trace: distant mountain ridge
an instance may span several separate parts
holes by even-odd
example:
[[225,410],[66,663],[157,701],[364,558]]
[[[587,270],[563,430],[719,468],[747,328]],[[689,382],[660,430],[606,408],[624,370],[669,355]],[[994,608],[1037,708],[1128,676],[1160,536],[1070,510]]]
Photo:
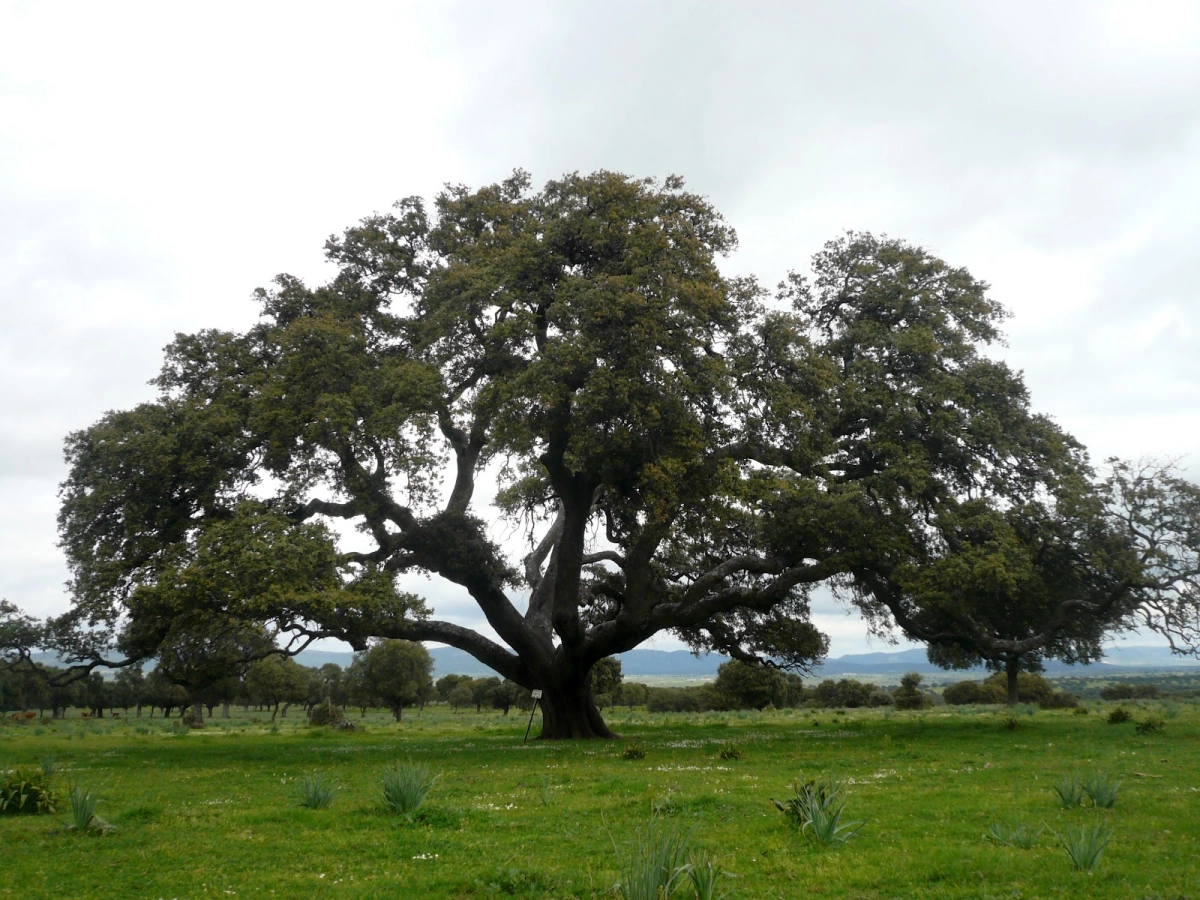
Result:
[[[951,676],[958,673],[929,664],[924,648],[912,648],[903,651],[850,654],[828,659],[805,679],[857,676],[898,676],[910,671],[931,675]],[[713,678],[721,664],[728,661],[728,657],[713,653],[698,657],[685,650],[666,651],[660,650],[636,649],[618,655],[624,676],[630,680],[649,677]],[[1179,670],[1200,666],[1200,660],[1172,655],[1169,648],[1154,646],[1128,646],[1108,649],[1104,662],[1072,666],[1055,661],[1046,663],[1047,674],[1113,674],[1123,672],[1153,670]],[[459,674],[480,677],[495,676],[495,672],[463,651],[452,647],[440,647],[429,650],[434,662],[434,678],[450,674]],[[312,667],[333,663],[343,667],[348,666],[353,658],[350,652],[306,650],[296,656],[297,663]],[[53,654],[34,654],[35,661],[53,665],[58,661]],[[960,671],[964,677],[985,672],[983,667]]]

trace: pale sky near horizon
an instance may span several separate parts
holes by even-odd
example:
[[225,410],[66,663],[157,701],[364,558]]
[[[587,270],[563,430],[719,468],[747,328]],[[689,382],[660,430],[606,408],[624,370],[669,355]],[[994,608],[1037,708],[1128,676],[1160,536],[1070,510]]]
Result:
[[[1162,1],[976,4],[948,2],[602,3],[93,4],[0,3],[0,596],[40,616],[63,611],[68,605],[55,522],[63,436],[113,410],[149,400],[163,347],[177,331],[247,328],[257,316],[250,291],[284,271],[316,281],[328,275],[320,250],[326,236],[406,195],[432,196],[443,182],[485,185],[523,167],[540,183],[569,171],[616,170],[640,176],[678,173],[727,216],[742,244],[724,268],[773,284],[844,229],[870,230],[919,243],[992,284],[992,294],[1014,312],[998,354],[1024,372],[1034,403],[1083,441],[1094,457],[1176,457],[1189,477],[1200,480],[1200,16],[1200,4]],[[833,638],[833,656],[870,649],[858,619],[822,602],[815,619]],[[442,615],[467,625],[481,621],[462,595],[428,584]]]

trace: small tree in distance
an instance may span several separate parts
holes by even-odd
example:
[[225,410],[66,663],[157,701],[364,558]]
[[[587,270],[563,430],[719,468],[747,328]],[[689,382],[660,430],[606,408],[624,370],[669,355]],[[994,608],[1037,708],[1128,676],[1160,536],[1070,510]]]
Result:
[[385,640],[377,643],[363,654],[363,674],[370,693],[391,711],[396,721],[401,722],[403,708],[420,704],[433,693],[432,671],[433,661],[427,650],[419,643],[401,640]]

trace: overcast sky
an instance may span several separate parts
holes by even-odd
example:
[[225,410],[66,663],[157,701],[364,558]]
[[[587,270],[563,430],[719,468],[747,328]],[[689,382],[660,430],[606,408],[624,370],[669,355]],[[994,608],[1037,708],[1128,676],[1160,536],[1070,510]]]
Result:
[[[1182,2],[888,3],[557,3],[300,4],[0,4],[0,596],[43,616],[68,605],[55,522],[63,436],[112,410],[150,399],[163,347],[176,331],[247,327],[257,315],[249,293],[281,271],[321,280],[324,237],[406,195],[431,196],[445,181],[480,186],[522,167],[541,183],[569,171],[616,170],[639,176],[678,173],[726,214],[742,244],[725,269],[774,283],[844,229],[872,230],[921,244],[992,284],[994,296],[1014,311],[1002,356],[1024,371],[1035,405],[1084,441],[1095,457],[1169,455],[1200,479],[1200,4]],[[815,618],[833,637],[833,656],[869,648],[858,620],[822,602]],[[461,597],[428,583],[445,617],[473,625],[481,619]]]

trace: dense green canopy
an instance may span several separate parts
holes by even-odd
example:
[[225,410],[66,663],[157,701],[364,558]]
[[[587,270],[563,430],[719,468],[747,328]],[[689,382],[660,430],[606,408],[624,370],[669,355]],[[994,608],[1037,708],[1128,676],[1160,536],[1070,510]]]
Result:
[[[972,275],[901,241],[847,233],[815,256],[810,280],[793,274],[773,296],[753,280],[726,276],[717,261],[735,248],[735,235],[709,203],[672,178],[661,183],[603,172],[565,177],[535,192],[524,174],[479,190],[447,187],[431,209],[411,198],[327,241],[336,277],[314,289],[287,275],[257,294],[263,318],[247,332],[180,335],[167,352],[158,401],[108,416],[69,438],[60,528],[73,571],[74,610],[52,627],[55,644],[83,660],[115,644],[144,655],[152,628],[129,624],[185,610],[240,617],[292,634],[342,637],[361,649],[371,637],[443,642],[465,650],[514,682],[544,691],[545,737],[608,735],[590,696],[589,674],[598,661],[665,631],[744,661],[803,666],[823,656],[828,642],[808,621],[808,591],[824,583],[845,591],[881,628],[897,622],[915,636],[949,640],[946,597],[974,592],[987,567],[978,554],[1008,555],[1002,564],[1020,570],[1023,511],[1047,508],[1054,523],[1071,518],[1060,486],[1071,487],[1113,553],[1099,561],[1087,543],[1076,578],[1124,585],[1117,619],[1148,608],[1150,584],[1128,528],[1117,527],[1078,446],[1048,419],[1031,412],[1020,376],[980,351],[997,337],[1004,312]],[[466,588],[500,641],[436,616],[420,598],[395,591],[395,574],[430,572]],[[476,483],[499,473],[498,511],[478,508]],[[516,528],[530,538],[524,556],[496,543]],[[1194,596],[1177,592],[1178,610],[1194,624]],[[1072,583],[1053,586],[1047,604],[1065,597]],[[1044,633],[1042,652],[1058,652]]]

